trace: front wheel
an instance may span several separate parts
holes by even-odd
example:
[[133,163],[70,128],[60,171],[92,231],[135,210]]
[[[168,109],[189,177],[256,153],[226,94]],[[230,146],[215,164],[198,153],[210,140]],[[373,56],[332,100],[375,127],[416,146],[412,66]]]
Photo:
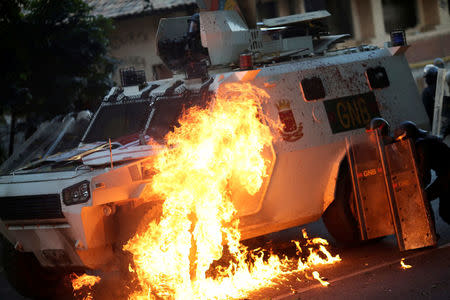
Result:
[[351,208],[351,204],[354,203],[354,195],[350,171],[348,163],[345,159],[341,166],[336,184],[335,196],[335,200],[331,203],[322,216],[323,221],[328,231],[338,243],[349,245],[356,245],[362,242],[360,237],[358,223]]

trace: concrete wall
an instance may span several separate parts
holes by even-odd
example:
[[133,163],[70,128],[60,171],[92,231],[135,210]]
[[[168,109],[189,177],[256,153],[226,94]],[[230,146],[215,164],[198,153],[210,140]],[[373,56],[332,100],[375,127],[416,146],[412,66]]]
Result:
[[119,68],[125,68],[134,66],[136,70],[145,70],[147,80],[152,80],[156,79],[154,75],[154,66],[163,64],[156,54],[156,44],[155,39],[160,18],[183,16],[188,14],[188,12],[178,12],[164,15],[156,15],[132,17],[124,19],[118,19],[114,20],[115,29],[111,37],[111,49],[110,54],[120,62],[116,71],[113,75],[113,80],[118,84],[120,83]]
[[[363,43],[381,46],[390,39],[389,30],[398,27],[406,30],[407,39],[413,47],[416,42],[440,36],[434,43],[441,43],[442,50],[435,52],[436,48],[419,50],[423,54],[407,57],[414,63],[424,59],[425,51],[430,59],[436,56],[449,56],[445,43],[445,39],[450,39],[450,25],[449,0],[405,0],[401,1],[385,0],[322,0],[318,1],[306,0],[259,0],[256,4],[258,9],[258,4],[276,3],[278,15],[285,15],[326,8],[337,18],[347,19],[340,27],[344,28],[350,26],[353,32],[341,32],[353,34],[353,38],[343,46],[356,45]],[[342,9],[346,6],[351,12],[343,13]],[[338,22],[330,22],[330,26],[339,26]],[[423,48],[422,44],[418,43],[416,47]],[[351,5],[342,5],[349,1]],[[333,27],[329,31],[335,31]]]

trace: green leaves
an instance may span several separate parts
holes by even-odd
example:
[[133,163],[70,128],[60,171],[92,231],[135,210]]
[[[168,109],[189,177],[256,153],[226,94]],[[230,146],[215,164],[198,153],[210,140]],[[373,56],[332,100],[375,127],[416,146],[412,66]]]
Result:
[[3,111],[10,111],[13,107],[18,114],[24,116],[35,116],[42,120],[51,118],[56,115],[66,113],[73,110],[92,109],[98,104],[101,98],[112,85],[109,75],[113,67],[113,62],[108,56],[109,39],[108,35],[113,29],[111,21],[102,17],[91,16],[89,7],[83,0],[3,0],[0,7],[0,61],[2,68],[3,78],[0,83],[0,88],[7,93],[1,96],[0,106]]
[[[0,0],[0,64],[1,68],[0,89],[0,114],[9,114],[14,120],[21,118],[26,121],[21,124],[26,134],[31,134],[39,123],[60,114],[87,109],[95,110],[105,93],[113,84],[110,78],[114,62],[108,55],[109,40],[108,36],[113,28],[111,21],[102,17],[91,16],[89,6],[82,0]],[[10,141],[14,141],[15,127],[12,121]],[[10,155],[13,150],[10,144]],[[0,156],[4,156],[4,152],[0,152]]]

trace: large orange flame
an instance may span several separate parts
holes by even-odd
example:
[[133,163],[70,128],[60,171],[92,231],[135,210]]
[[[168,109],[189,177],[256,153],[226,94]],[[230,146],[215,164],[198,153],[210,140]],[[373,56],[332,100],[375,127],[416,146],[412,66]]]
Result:
[[[180,125],[167,135],[167,147],[154,159],[151,195],[164,199],[161,217],[152,221],[140,232],[130,239],[123,249],[132,253],[134,264],[133,269],[139,281],[140,288],[129,297],[133,299],[153,299],[158,297],[183,299],[202,298],[230,298],[245,297],[250,291],[272,284],[272,280],[278,276],[292,271],[292,262],[274,255],[266,257],[263,251],[249,251],[241,244],[236,211],[232,201],[232,191],[230,187],[244,189],[251,195],[258,192],[267,174],[267,162],[262,155],[263,148],[271,146],[273,138],[260,110],[261,101],[270,97],[265,91],[247,83],[232,83],[221,86],[216,96],[207,109],[195,107],[187,111],[179,121]],[[305,261],[299,260],[297,270],[304,270],[314,264],[339,261],[340,257],[332,257],[325,248],[326,240],[316,240],[320,245],[320,251],[309,249],[318,257]],[[211,267],[224,253],[224,243],[231,258],[226,266]],[[321,281],[319,274],[313,276]],[[300,244],[296,245],[301,252]]]

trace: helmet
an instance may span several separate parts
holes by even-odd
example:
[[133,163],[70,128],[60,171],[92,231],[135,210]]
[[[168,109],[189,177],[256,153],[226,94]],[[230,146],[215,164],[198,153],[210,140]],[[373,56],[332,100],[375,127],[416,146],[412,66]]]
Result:
[[412,138],[413,140],[417,140],[419,138],[424,137],[427,133],[427,132],[417,127],[417,126],[414,122],[410,121],[405,121],[400,124],[398,128],[396,128],[394,132],[394,136],[395,140],[399,140],[403,139]]
[[424,77],[427,84],[430,85],[436,84],[437,79],[438,69],[436,66],[431,66],[425,71],[425,68],[424,70],[425,72]]
[[445,64],[442,58],[436,58],[433,63],[434,65],[435,66],[439,68],[445,68]]
[[423,70],[423,76],[425,76],[425,75],[430,68],[434,66],[433,64],[429,64],[425,65],[425,66]]
[[371,120],[366,129],[368,131],[372,131],[378,129],[380,129],[381,135],[384,136],[388,136],[390,131],[390,126],[388,122],[383,118],[379,117],[376,117]]

